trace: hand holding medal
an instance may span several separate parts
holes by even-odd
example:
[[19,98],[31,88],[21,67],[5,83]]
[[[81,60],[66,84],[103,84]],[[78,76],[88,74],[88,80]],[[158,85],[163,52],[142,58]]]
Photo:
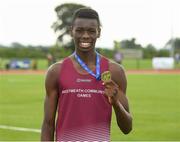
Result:
[[108,98],[109,99],[109,103],[111,104],[115,101],[113,101],[116,96],[118,92],[118,85],[111,79],[111,75],[110,71],[106,71],[101,74],[101,79],[103,82],[104,87],[105,85],[105,94]]

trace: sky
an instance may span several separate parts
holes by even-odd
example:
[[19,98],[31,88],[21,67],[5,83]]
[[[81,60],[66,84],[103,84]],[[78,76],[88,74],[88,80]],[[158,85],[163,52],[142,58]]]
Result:
[[102,25],[101,37],[98,40],[96,46],[99,47],[113,48],[113,41],[115,40],[119,41],[127,39],[136,38],[136,43],[140,44],[144,46],[148,45],[149,43],[153,44],[157,48],[162,48],[170,38],[180,37],[180,0],[70,0],[72,1],[66,0],[0,0],[0,44],[5,45],[9,45],[14,42],[18,42],[25,45],[53,45],[56,41],[56,35],[51,27],[53,23],[57,18],[54,9],[57,5],[64,3],[70,2],[83,4],[92,8],[98,11]]

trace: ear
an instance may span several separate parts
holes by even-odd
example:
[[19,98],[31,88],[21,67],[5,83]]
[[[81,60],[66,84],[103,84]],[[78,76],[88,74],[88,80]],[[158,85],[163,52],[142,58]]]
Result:
[[98,28],[98,34],[97,38],[99,38],[101,34],[101,28]]

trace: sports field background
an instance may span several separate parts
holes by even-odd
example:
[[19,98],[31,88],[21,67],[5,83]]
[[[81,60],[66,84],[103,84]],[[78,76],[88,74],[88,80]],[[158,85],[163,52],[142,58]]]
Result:
[[[146,69],[152,69],[152,60],[150,59],[143,59],[139,60],[133,59],[124,59],[122,63],[126,70],[139,69],[143,70]],[[47,69],[48,63],[46,59],[37,59],[37,66],[38,70],[42,70]],[[0,65],[0,69],[5,69],[5,64],[11,60],[9,59],[1,59]],[[180,62],[179,64],[175,64],[175,68],[174,66],[175,69],[180,69]],[[34,59],[30,59],[31,61]],[[21,58],[20,60],[22,60]]]
[[[180,74],[142,74],[139,72],[140,74],[127,73],[128,83],[127,95],[129,99],[130,107],[133,117],[133,130],[129,135],[124,135],[119,129],[116,124],[115,118],[113,113],[112,123],[111,134],[111,140],[137,140],[135,141],[144,140],[172,140],[180,140],[180,102],[179,104],[180,96]],[[12,126],[19,127],[40,129],[42,123],[43,113],[43,102],[45,93],[44,90],[44,74],[0,74],[0,125]],[[40,140],[40,133],[19,131],[4,129],[0,129],[0,141],[10,140],[14,140],[18,141],[23,140]]]

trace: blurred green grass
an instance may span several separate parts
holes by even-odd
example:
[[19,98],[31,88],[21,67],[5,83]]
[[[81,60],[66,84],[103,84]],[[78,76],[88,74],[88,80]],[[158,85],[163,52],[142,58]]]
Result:
[[130,107],[133,117],[133,132],[128,135],[123,135],[117,132],[120,130],[115,126],[115,121],[113,121],[112,130],[112,140],[134,140],[138,141],[140,140],[147,141],[151,140],[156,141],[165,141],[180,140],[180,110],[180,106],[179,102],[180,98],[180,90],[179,86],[180,82],[180,75],[170,75],[167,74],[163,75],[128,75],[128,85],[127,94],[129,99]]
[[[125,69],[129,70],[130,69],[152,69],[152,60],[150,59],[144,59],[140,60],[132,59],[125,59],[122,64],[125,68]],[[37,63],[38,67],[39,70],[43,70],[48,68],[48,63],[46,59],[37,59]],[[10,60],[8,59],[3,59],[0,64],[0,69],[5,69],[5,64]],[[180,62],[179,64],[175,64],[175,69],[180,69]],[[57,61],[59,61],[58,59]]]
[[[115,118],[113,113],[111,133],[111,139],[120,141],[121,140],[125,141],[132,140],[141,141],[139,140],[147,141],[154,140],[158,141],[163,140],[163,141],[168,140],[180,140],[180,102],[179,104],[180,96],[180,90],[179,86],[180,82],[180,75],[172,75],[168,74],[158,75],[142,75],[128,74],[128,84],[127,95],[129,99],[130,107],[133,117],[133,131],[127,135],[123,135],[119,129],[116,124]],[[6,125],[20,127],[33,128],[40,129],[43,117],[43,113],[44,87],[44,75],[0,75],[0,125]],[[18,141],[23,140],[37,140],[37,142],[40,138],[40,134],[31,132],[24,132],[9,130],[0,129],[0,141],[10,140],[8,141],[14,140]]]

